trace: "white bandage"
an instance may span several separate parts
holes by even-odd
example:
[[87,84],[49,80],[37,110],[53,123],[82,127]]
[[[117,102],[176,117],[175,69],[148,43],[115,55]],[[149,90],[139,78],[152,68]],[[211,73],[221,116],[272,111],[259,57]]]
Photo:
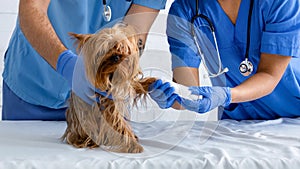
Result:
[[189,89],[189,87],[176,83],[172,81],[166,80],[161,80],[164,82],[168,82],[172,85],[171,86],[175,88],[175,93],[179,95],[179,96],[184,98],[193,100],[197,100],[202,98],[202,96],[197,95],[193,95]]

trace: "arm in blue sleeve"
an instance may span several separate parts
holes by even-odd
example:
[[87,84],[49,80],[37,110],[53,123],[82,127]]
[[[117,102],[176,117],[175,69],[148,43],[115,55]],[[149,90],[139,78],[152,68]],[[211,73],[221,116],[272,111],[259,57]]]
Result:
[[172,57],[172,69],[179,67],[193,67],[197,68],[200,64],[200,58],[197,54],[197,50],[196,50],[192,35],[191,34],[191,28],[192,24],[190,22],[191,17],[192,19],[193,14],[191,11],[186,9],[190,6],[183,1],[175,1],[170,8],[167,20],[167,33],[169,46]]
[[276,1],[272,1],[272,3],[267,3],[272,5],[265,7],[263,5],[261,10],[268,9],[268,11],[264,16],[266,23],[265,28],[262,34],[261,45],[261,52],[266,53],[277,54],[285,56],[300,57],[300,6],[299,1],[278,0]]
[[147,7],[154,9],[160,10],[165,8],[166,0],[133,0],[133,4],[135,4]]

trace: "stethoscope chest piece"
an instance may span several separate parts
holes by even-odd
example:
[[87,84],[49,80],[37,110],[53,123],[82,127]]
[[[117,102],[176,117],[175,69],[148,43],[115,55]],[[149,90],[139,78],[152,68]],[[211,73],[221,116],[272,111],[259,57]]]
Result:
[[110,6],[106,5],[104,5],[103,14],[104,19],[107,23],[108,22],[111,20],[112,12]]
[[253,71],[253,64],[247,59],[246,59],[240,63],[239,68],[240,73],[244,76],[249,76]]

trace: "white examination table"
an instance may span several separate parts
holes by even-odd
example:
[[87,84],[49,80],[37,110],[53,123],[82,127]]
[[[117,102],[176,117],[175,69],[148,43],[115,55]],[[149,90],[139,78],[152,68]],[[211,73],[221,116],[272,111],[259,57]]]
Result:
[[161,121],[149,123],[134,123],[132,124],[145,150],[142,154],[118,154],[105,151],[99,148],[93,149],[77,149],[59,140],[66,127],[66,122],[46,121],[4,121],[0,122],[0,169],[75,169],[79,168],[86,169],[113,169],[117,168],[124,169],[138,168],[147,169],[158,169],[162,168],[173,169],[191,169],[195,168],[200,169],[213,169],[217,168],[226,169],[260,169],[264,168],[277,169],[300,169],[300,118],[296,119],[291,119],[284,118],[268,121],[244,121],[224,120],[217,122],[199,122],[183,121],[179,122],[171,121],[167,122]]

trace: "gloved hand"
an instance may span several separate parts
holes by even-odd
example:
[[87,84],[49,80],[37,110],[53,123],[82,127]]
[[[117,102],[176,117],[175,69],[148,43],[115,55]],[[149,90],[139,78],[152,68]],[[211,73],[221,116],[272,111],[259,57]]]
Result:
[[75,54],[70,50],[64,50],[66,51],[62,52],[58,58],[57,64],[56,67],[57,72],[63,76],[68,82],[70,87],[72,86],[72,82],[74,67],[76,63],[78,56]]
[[169,108],[174,104],[175,100],[177,100],[179,96],[178,95],[174,93],[175,89],[176,88],[172,87],[170,83],[168,82],[163,83],[161,79],[157,80],[148,87],[150,97],[157,103],[160,108],[164,109]]
[[91,105],[92,105],[96,102],[99,102],[98,98],[95,97],[95,92],[105,97],[109,97],[107,98],[112,99],[112,95],[107,96],[107,93],[98,89],[93,85],[89,82],[86,76],[85,67],[83,57],[78,57],[77,61],[74,68],[72,87],[72,91],[79,97],[87,103]]
[[91,105],[95,103],[93,102],[99,101],[95,96],[95,92],[99,93],[101,95],[109,98],[112,99],[112,97],[111,96],[107,96],[106,92],[101,91],[93,86],[87,79],[85,73],[85,68],[84,61],[82,57],[79,57],[71,51],[70,50],[66,50],[59,56],[57,64],[57,72],[59,72],[62,76],[66,78],[73,92],[79,97],[87,103]]
[[189,89],[192,93],[194,95],[202,95],[202,99],[195,100],[191,100],[183,98],[181,98],[181,105],[185,108],[192,111],[200,113],[204,113],[209,111],[219,106],[224,106],[222,107],[228,106],[231,102],[231,92],[229,87],[209,87],[207,86],[203,87],[191,86],[193,87],[189,87]]

